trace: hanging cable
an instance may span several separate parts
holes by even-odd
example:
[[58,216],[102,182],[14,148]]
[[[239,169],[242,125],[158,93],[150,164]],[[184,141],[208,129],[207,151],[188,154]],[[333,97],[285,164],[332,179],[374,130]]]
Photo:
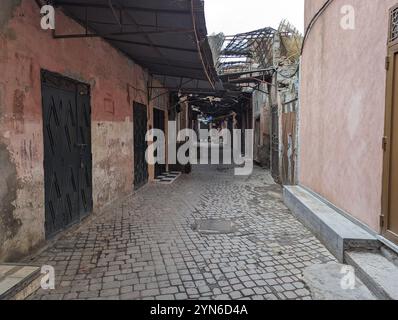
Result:
[[327,0],[324,4],[319,10],[313,17],[309,23],[307,27],[304,35],[303,42],[301,50],[301,56],[303,53],[304,47],[307,39],[313,27],[317,21],[331,4],[335,0]]

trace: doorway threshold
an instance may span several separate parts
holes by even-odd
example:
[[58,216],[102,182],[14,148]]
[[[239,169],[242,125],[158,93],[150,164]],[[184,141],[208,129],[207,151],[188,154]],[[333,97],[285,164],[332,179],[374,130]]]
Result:
[[171,172],[166,172],[161,174],[160,176],[156,177],[154,181],[157,183],[162,184],[171,184],[175,182],[181,175],[183,173],[175,171],[169,171]]
[[395,244],[389,240],[380,235],[379,237],[378,235],[378,240],[381,242],[387,247],[391,250],[395,252],[397,255],[398,253],[398,245]]

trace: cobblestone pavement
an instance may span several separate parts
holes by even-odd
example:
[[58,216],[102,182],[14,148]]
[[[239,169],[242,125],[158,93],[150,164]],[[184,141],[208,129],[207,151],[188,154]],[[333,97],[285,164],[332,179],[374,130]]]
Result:
[[[268,171],[256,167],[251,177],[234,177],[232,168],[213,166],[196,166],[191,175],[184,175],[171,185],[149,184],[123,203],[87,220],[77,229],[67,233],[52,246],[35,258],[33,262],[40,265],[45,264],[54,266],[56,271],[56,289],[51,291],[40,291],[29,299],[231,299],[310,299],[310,293],[300,279],[303,269],[312,264],[329,262],[335,260],[324,246],[300,223],[293,217],[282,201],[281,188],[273,183]],[[221,233],[208,232],[199,227],[200,222],[207,220],[234,227]]]

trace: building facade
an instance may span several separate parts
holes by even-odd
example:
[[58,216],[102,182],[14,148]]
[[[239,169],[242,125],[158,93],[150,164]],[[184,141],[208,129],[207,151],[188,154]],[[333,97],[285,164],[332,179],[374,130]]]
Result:
[[391,49],[396,40],[397,12],[389,10],[398,3],[393,0],[374,1],[370,0],[333,1],[305,0],[305,17],[307,29],[301,64],[299,131],[299,184],[317,195],[354,221],[360,224],[375,234],[397,243],[398,237],[397,176],[396,117],[396,102],[392,102],[396,94],[395,75],[395,50]]
[[[132,193],[136,187],[154,178],[155,168],[142,169],[147,164],[137,157],[142,156],[142,147],[145,142],[145,132],[154,126],[154,111],[164,113],[163,121],[167,121],[169,100],[167,91],[160,89],[156,92],[147,89],[151,85],[161,89],[161,84],[144,69],[101,38],[63,39],[53,39],[51,31],[43,31],[40,26],[41,18],[37,4],[30,0],[17,1],[4,1],[0,14],[0,210],[0,261],[16,261],[44,243],[48,239],[93,211],[97,211],[113,201]],[[57,26],[71,33],[82,33],[82,26],[59,11],[57,15]],[[69,178],[69,191],[61,191]]]

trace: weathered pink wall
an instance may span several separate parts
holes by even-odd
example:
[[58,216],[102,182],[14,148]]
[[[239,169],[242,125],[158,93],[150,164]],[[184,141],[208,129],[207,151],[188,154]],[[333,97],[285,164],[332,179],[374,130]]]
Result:
[[[16,259],[27,254],[44,240],[44,187],[41,88],[40,72],[41,68],[91,84],[94,205],[96,210],[108,203],[133,191],[133,137],[132,104],[135,101],[148,105],[147,90],[148,73],[101,39],[52,40],[51,31],[43,31],[40,27],[40,19],[39,8],[33,0],[22,0],[21,6],[17,0],[6,0],[1,5],[0,26],[0,166],[7,169],[0,170],[1,187],[0,192],[2,203],[0,207],[0,261]],[[77,24],[59,12],[56,18],[57,27],[64,32],[74,33],[81,31]],[[151,120],[153,104],[149,109],[149,115]],[[157,107],[167,108],[167,98],[165,104]]]
[[310,0],[305,0],[305,5],[304,20],[305,28],[307,28],[311,20],[314,16],[326,2],[328,0],[314,0],[316,1]]
[[[375,231],[379,231],[379,216],[381,212],[382,167],[383,154],[381,141],[383,136],[385,105],[385,86],[386,76],[385,63],[388,26],[388,9],[395,4],[396,0],[335,0],[315,25],[306,42],[302,59],[300,105],[300,183],[316,192],[337,206],[369,226]],[[341,7],[348,4],[355,8],[356,24],[355,30],[343,30],[340,25]],[[306,23],[322,4],[320,0],[306,0]]]

